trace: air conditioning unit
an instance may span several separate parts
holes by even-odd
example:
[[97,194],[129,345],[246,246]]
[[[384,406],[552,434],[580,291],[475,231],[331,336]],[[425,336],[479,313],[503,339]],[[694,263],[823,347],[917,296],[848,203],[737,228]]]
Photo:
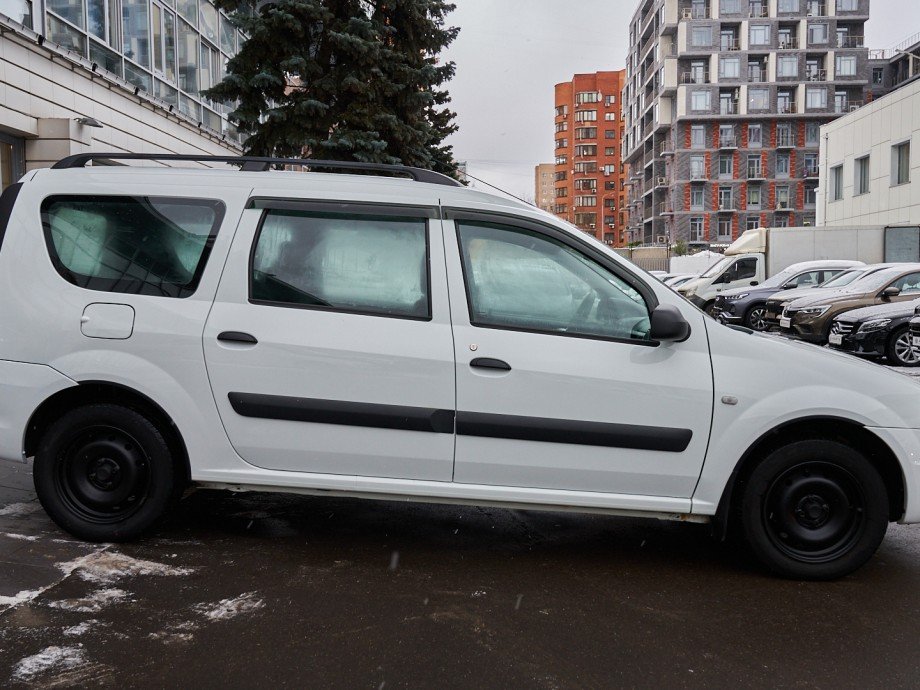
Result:
[[657,244],[668,244],[668,236],[657,236],[656,239]]
[[657,179],[657,183],[659,186],[663,186],[667,185],[667,181],[668,182],[666,177],[658,177]]
[[682,18],[686,20],[689,20],[693,18],[692,8],[684,8],[682,14]]
[[588,225],[590,229],[594,229],[596,228],[596,224],[592,223]]
[[849,112],[853,112],[859,109],[861,107],[860,106],[855,104],[851,104],[850,106],[849,104]]

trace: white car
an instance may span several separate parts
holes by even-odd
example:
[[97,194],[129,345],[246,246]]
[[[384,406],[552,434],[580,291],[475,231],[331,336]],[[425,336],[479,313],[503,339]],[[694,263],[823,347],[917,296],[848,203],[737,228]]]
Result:
[[28,174],[0,200],[0,459],[34,458],[34,480],[43,507],[62,528],[88,541],[133,539],[148,529],[188,486],[606,513],[709,523],[720,538],[736,524],[762,562],[786,577],[839,578],[865,563],[880,544],[889,521],[920,522],[920,390],[912,380],[845,356],[719,325],[666,286],[571,226],[528,205],[472,190],[431,172],[406,168],[337,164],[363,174],[269,171],[263,159],[237,160],[243,170],[84,165],[94,159],[137,158],[120,154],[86,154]]

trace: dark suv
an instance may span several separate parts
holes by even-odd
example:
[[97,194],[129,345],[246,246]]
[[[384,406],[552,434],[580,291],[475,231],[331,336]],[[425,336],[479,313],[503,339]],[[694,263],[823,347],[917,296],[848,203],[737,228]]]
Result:
[[872,306],[845,312],[833,320],[828,341],[830,347],[862,356],[879,357],[884,356],[895,365],[912,367],[920,365],[920,342],[916,347],[912,342],[909,330],[909,322],[920,305],[920,299],[907,302]]

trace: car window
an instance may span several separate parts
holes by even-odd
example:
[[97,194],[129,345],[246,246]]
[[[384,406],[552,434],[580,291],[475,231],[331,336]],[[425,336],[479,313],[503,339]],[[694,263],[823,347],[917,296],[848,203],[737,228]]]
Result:
[[911,294],[920,292],[920,272],[906,275],[893,282],[891,285],[900,289],[901,294]]
[[265,213],[253,252],[250,289],[252,301],[276,305],[335,310],[349,312],[410,318],[430,318],[427,222],[425,218],[269,209]]
[[820,284],[822,288],[841,287],[848,285],[866,275],[865,270],[853,270],[851,271],[844,271],[833,277],[828,279],[824,283]]
[[737,261],[732,267],[727,281],[733,281],[753,278],[756,274],[756,258],[745,258]]
[[467,286],[471,321],[474,325],[603,338],[649,340],[649,310],[642,296],[618,276],[564,243],[536,232],[502,224],[462,221],[457,225]]
[[224,213],[224,203],[215,200],[153,197],[67,195],[47,197],[42,204],[41,212],[46,241],[56,269],[68,282],[91,290],[172,297],[185,297],[193,293],[198,284]]
[[795,277],[791,282],[796,288],[803,287],[809,287],[814,286],[822,282],[821,277],[822,271],[815,270],[806,272]]

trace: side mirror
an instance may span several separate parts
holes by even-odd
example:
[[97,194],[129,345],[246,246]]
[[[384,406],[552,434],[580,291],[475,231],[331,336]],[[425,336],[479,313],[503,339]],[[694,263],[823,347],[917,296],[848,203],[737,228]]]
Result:
[[899,295],[901,291],[900,289],[894,286],[889,286],[883,290],[881,294],[882,298],[888,299]]
[[916,306],[914,310],[914,314],[917,316],[920,316],[920,306]]
[[658,341],[669,341],[682,342],[690,336],[690,325],[676,306],[661,304],[656,307],[651,314],[650,321],[650,339]]

